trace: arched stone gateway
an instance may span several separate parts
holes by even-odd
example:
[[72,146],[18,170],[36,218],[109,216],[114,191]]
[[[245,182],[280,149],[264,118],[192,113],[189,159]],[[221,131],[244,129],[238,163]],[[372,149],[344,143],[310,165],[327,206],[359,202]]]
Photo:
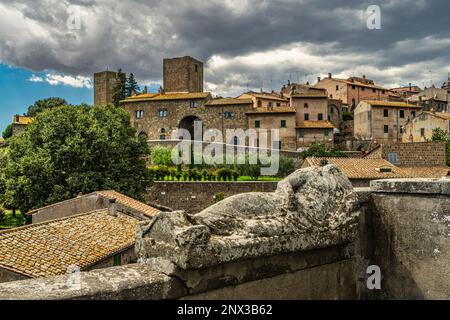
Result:
[[196,116],[191,115],[182,119],[179,124],[178,128],[187,130],[190,134],[191,140],[194,140],[194,133],[195,123],[197,122],[201,122],[201,119]]

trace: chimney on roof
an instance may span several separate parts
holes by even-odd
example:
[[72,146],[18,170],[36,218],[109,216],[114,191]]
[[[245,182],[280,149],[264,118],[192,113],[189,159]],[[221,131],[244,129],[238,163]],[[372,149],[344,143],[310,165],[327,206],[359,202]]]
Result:
[[288,80],[287,83],[288,86],[290,86],[290,80]]
[[320,82],[321,81],[321,77],[317,77],[317,82]]
[[328,165],[328,163],[329,163],[327,159],[321,159],[320,162],[320,167],[324,167]]
[[143,94],[147,94],[148,92],[148,88],[149,87],[145,86],[143,92]]
[[412,91],[412,83],[409,83],[409,91]]
[[111,198],[113,199],[109,199],[108,206],[108,215],[116,217],[118,215],[117,212],[117,202],[115,198]]
[[364,78],[362,79],[366,79],[366,75],[361,76]]
[[332,73],[328,73],[328,78],[331,79],[332,77]]
[[306,84],[308,87],[310,85],[309,81],[307,81]]

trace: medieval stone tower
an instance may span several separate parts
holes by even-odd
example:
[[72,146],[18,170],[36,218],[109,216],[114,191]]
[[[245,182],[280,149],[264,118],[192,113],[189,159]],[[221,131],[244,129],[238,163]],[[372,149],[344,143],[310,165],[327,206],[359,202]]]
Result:
[[113,102],[113,94],[114,88],[116,84],[117,78],[117,73],[110,71],[102,71],[104,72],[94,73],[94,105],[105,105]]
[[164,82],[163,86],[166,93],[175,92],[187,92],[191,93],[198,92],[203,92],[203,63],[191,57],[187,56],[184,57],[165,59],[163,63]]

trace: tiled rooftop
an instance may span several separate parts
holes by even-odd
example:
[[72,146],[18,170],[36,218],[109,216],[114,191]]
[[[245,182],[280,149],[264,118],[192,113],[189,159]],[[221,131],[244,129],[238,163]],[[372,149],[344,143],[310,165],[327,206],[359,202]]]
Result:
[[[305,160],[304,167],[309,166],[320,166],[321,160],[327,160],[329,164],[336,164],[349,179],[378,179],[401,178],[440,178],[448,175],[450,167],[398,167],[383,159],[361,158],[326,158],[310,157]],[[379,172],[378,168],[387,167],[391,168],[392,172]]]
[[[374,179],[397,178],[403,178],[404,174],[401,169],[395,166],[383,159],[373,159],[351,158],[328,158],[310,157],[305,160],[304,166],[320,166],[321,160],[327,160],[329,164],[337,165],[346,176],[350,179]],[[386,172],[382,173],[376,170],[382,167],[387,167],[391,168],[392,172]]]
[[130,208],[140,212],[147,217],[151,218],[160,212],[160,210],[145,204],[139,201],[127,196],[120,193],[112,190],[106,191],[99,191],[95,193],[108,199],[116,199],[117,203],[121,205],[126,206]]
[[246,99],[228,98],[220,98],[216,99],[213,99],[209,101],[206,105],[211,106],[219,106],[234,105],[251,104],[253,103],[252,99]]
[[32,123],[33,119],[33,118],[26,116],[14,116],[13,119],[13,124],[26,125]]
[[123,102],[127,103],[131,102],[152,101],[175,100],[182,100],[201,99],[205,99],[210,96],[210,92],[202,92],[198,93],[175,93],[153,94],[142,94],[130,97],[122,101]]
[[332,123],[326,120],[322,120],[324,121],[305,121],[300,125],[296,127],[299,129],[312,129],[316,128],[321,129],[333,129],[334,127]]
[[410,108],[415,108],[422,109],[420,108],[422,107],[411,104],[409,104],[404,102],[384,101],[369,100],[365,100],[363,101],[373,106],[391,107]]
[[22,227],[0,232],[0,267],[30,277],[34,278],[65,274],[69,266],[76,265],[83,270],[113,255],[133,246],[135,241],[135,234],[138,220],[127,215],[119,213],[117,217],[108,215],[108,209],[83,214]]

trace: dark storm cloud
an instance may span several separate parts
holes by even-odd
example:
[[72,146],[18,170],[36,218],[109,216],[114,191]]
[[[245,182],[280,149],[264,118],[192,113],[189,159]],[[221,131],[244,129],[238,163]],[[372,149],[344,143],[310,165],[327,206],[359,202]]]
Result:
[[[0,61],[34,70],[50,70],[75,76],[87,76],[104,68],[115,69],[120,67],[146,81],[160,81],[163,57],[192,55],[206,61],[206,79],[209,87],[219,93],[236,94],[247,88],[277,89],[286,79],[315,81],[316,76],[332,72],[343,76],[364,73],[387,85],[394,85],[411,81],[421,85],[431,79],[434,69],[434,80],[442,81],[449,67],[450,32],[448,14],[450,2],[446,0],[377,0],[361,1],[339,0],[278,0],[270,1],[220,0],[184,1],[86,0],[57,1],[47,0],[0,0]],[[369,30],[366,26],[366,10],[369,5],[380,5],[382,15],[382,30]],[[82,30],[69,30],[65,24],[69,16],[68,8],[76,9],[82,20]]]

